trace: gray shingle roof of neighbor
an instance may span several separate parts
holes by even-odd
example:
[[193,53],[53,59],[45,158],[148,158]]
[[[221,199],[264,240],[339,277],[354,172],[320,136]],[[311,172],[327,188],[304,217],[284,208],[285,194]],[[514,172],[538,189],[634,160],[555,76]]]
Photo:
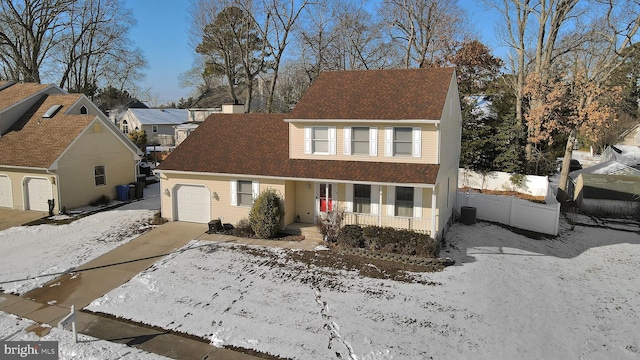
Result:
[[176,125],[184,123],[188,121],[188,110],[184,109],[151,109],[131,108],[130,110],[136,117],[142,125]]

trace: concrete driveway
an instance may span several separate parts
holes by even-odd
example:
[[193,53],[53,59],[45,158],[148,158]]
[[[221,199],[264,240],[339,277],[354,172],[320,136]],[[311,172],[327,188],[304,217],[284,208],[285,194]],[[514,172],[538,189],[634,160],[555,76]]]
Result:
[[48,212],[38,211],[29,211],[15,210],[4,208],[0,208],[0,231],[13,227],[22,225],[29,222],[48,216]]

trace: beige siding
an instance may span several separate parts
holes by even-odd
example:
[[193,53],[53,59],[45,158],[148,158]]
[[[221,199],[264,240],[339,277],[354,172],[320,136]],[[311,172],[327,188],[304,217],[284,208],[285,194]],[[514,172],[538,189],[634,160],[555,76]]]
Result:
[[[136,180],[136,174],[135,170],[136,162],[134,155],[128,147],[123,143],[99,121],[94,121],[76,140],[64,154],[58,163],[57,173],[59,177],[61,202],[59,206],[69,209],[85,205],[105,194],[112,199],[117,197],[116,186],[127,184]],[[94,167],[98,165],[104,165],[106,174],[106,185],[95,187]]]
[[297,200],[296,193],[296,186],[294,181],[285,181],[284,187],[285,191],[282,193],[286,196],[284,200],[284,224],[286,225],[294,222],[296,214],[295,210],[296,198]]
[[[50,174],[43,170],[23,171],[10,170],[0,167],[0,175],[6,175],[11,181],[13,209],[20,210],[24,210],[26,202],[25,198],[26,194],[24,192],[24,185],[25,179],[29,177],[44,178],[49,179],[51,186],[51,192],[56,204],[60,203],[59,202],[57,187],[57,180],[55,175]],[[57,205],[56,209],[58,209]]]
[[[437,164],[437,148],[438,132],[436,126],[432,124],[420,125],[422,138],[421,139],[421,158],[416,158],[408,156],[398,157],[388,157],[384,155],[385,128],[394,126],[409,127],[415,127],[409,124],[399,124],[391,122],[387,123],[364,124],[360,123],[331,123],[327,124],[311,123],[289,123],[289,150],[290,158],[301,159],[336,160],[363,161],[386,162],[418,163]],[[344,155],[344,127],[358,127],[356,126],[373,127],[377,127],[377,156],[353,155]],[[316,155],[304,153],[304,126],[336,126],[336,155]]]
[[295,214],[300,216],[300,221],[304,223],[314,223],[314,217],[315,219],[314,211],[315,203],[314,188],[314,184],[311,182],[299,182],[295,182]]
[[286,205],[289,200],[285,197],[286,191],[286,185],[284,180],[276,180],[258,179],[247,177],[214,176],[183,174],[167,174],[165,173],[161,179],[161,208],[162,216],[171,220],[175,220],[173,213],[173,199],[166,195],[165,188],[171,195],[174,187],[179,184],[190,184],[205,185],[212,194],[211,207],[211,215],[212,219],[221,219],[223,223],[237,224],[240,220],[248,218],[250,206],[239,206],[231,205],[231,186],[230,184],[232,180],[245,180],[258,181],[260,185],[260,191],[270,188],[274,189],[280,193]]

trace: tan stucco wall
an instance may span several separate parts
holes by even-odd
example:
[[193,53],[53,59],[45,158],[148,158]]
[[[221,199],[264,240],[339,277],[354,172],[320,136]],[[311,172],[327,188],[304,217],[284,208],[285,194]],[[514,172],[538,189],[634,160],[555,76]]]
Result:
[[[431,164],[437,164],[437,131],[435,124],[426,124],[417,126],[413,126],[409,124],[400,124],[391,122],[387,123],[329,123],[325,124],[309,122],[310,123],[301,123],[298,122],[289,124],[289,158],[304,159],[329,160],[365,161],[382,162],[422,163]],[[419,127],[422,129],[421,136],[421,157],[417,158],[406,156],[399,157],[399,156],[388,157],[384,155],[385,127]],[[377,127],[377,156],[355,155],[344,155],[344,126],[355,127]],[[304,153],[304,126],[325,126],[336,127],[336,155],[317,155]]]
[[[86,205],[102,195],[106,195],[113,199],[117,198],[116,186],[128,184],[136,180],[136,161],[131,150],[120,141],[112,132],[108,131],[105,125],[96,120],[80,135],[58,162],[58,168],[55,172],[59,175],[60,187],[60,201],[59,206],[69,209]],[[106,186],[95,187],[94,176],[94,168],[98,165],[105,165],[106,177]]]
[[18,210],[25,210],[25,206],[26,202],[23,184],[26,178],[30,177],[43,178],[49,179],[51,186],[51,190],[53,198],[57,205],[59,202],[56,184],[55,175],[50,174],[43,170],[39,170],[35,169],[31,170],[17,170],[0,167],[0,175],[4,175],[8,176],[11,182],[12,194],[12,201],[13,205],[12,208]]

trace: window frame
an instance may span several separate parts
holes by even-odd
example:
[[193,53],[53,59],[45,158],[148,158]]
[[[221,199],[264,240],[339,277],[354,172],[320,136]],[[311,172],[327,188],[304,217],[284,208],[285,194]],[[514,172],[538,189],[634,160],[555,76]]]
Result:
[[[413,157],[413,127],[394,127],[393,130],[392,148],[392,152],[393,156],[404,157]],[[409,141],[403,140],[397,140],[397,131],[401,129],[408,130],[409,136]],[[398,153],[397,148],[397,144],[409,144],[409,149],[408,153]]]
[[152,125],[152,134],[157,134],[158,132],[158,125]]
[[129,132],[129,125],[127,121],[128,120],[123,120],[122,126],[122,130],[123,134],[128,134]]
[[[353,184],[353,209],[352,209],[354,213],[371,214],[372,212],[371,208],[372,192],[372,186],[367,184]],[[357,196],[359,192],[358,188],[362,189],[367,188],[368,192],[368,197],[361,196]],[[361,207],[366,207],[366,211],[359,209],[359,205]]]
[[[351,127],[351,154],[358,156],[370,156],[371,150],[370,127]],[[362,131],[366,130],[366,136],[365,140],[356,140],[356,130]],[[356,143],[362,144],[366,142],[366,151],[362,152],[356,152]]]
[[[93,172],[94,176],[94,186],[97,187],[102,187],[107,186],[106,171],[106,165],[95,165],[94,168]],[[99,167],[100,168],[102,169],[102,173],[100,175],[98,172]],[[102,183],[98,183],[98,179],[102,177]]]
[[[330,141],[329,126],[315,126],[311,128],[311,146],[312,154],[317,154],[328,155],[330,152]],[[326,129],[326,139],[316,138],[316,131],[322,129]],[[317,151],[317,142],[326,142],[326,151]]]
[[[236,199],[236,205],[238,206],[249,207],[253,205],[254,196],[253,191],[253,181],[249,180],[237,180],[236,195],[235,193]],[[244,203],[240,200],[242,199],[242,195],[248,195],[250,196],[251,202],[247,204],[248,203]],[[242,192],[241,189],[241,185],[243,182],[246,186],[247,182],[249,186],[249,192]]]
[[[395,186],[394,212],[394,216],[407,217],[414,218],[415,192],[415,187],[407,187]],[[410,209],[411,215],[399,215],[399,209]],[[401,200],[399,194],[406,195],[410,195],[410,201],[404,198]],[[405,196],[408,198],[409,196]]]

